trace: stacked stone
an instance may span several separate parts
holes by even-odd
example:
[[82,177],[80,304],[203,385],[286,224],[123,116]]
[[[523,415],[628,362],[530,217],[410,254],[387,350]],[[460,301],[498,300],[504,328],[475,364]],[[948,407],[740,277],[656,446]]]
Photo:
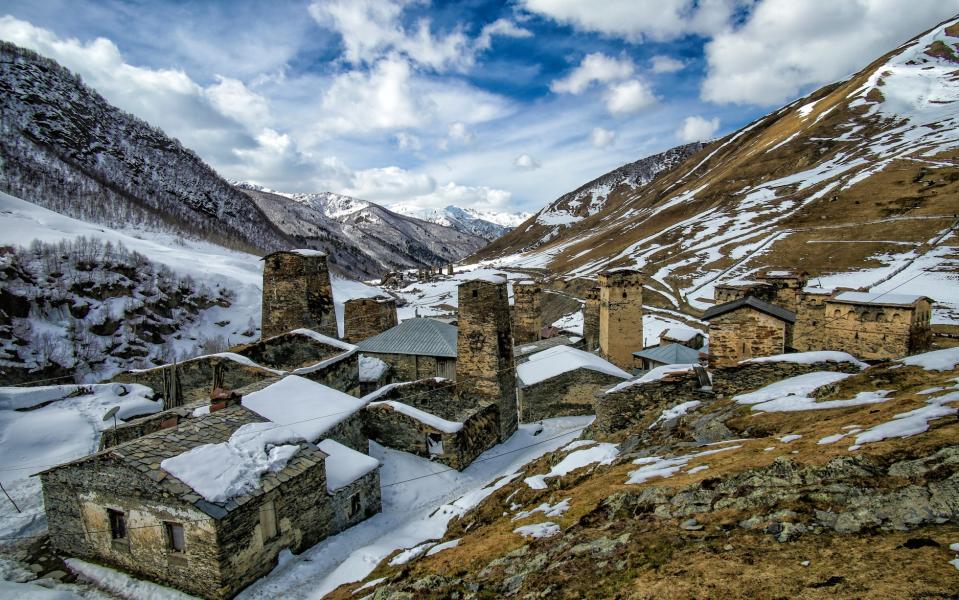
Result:
[[488,400],[496,404],[500,411],[500,442],[505,440],[517,430],[517,413],[511,329],[506,277],[492,276],[482,279],[475,279],[461,283],[458,288],[458,303],[459,307],[456,374],[458,394],[476,397],[481,400]]
[[633,353],[644,348],[643,330],[643,315],[642,300],[645,275],[641,270],[630,268],[617,268],[605,272],[599,275],[600,299],[599,344],[602,356],[622,369],[629,370],[633,365]]
[[338,336],[326,253],[310,250],[276,251],[264,257],[261,334],[265,338],[281,334],[299,328],[310,329],[331,337]]
[[586,291],[586,297],[583,309],[583,313],[584,327],[583,331],[586,350],[591,352],[599,346],[600,299],[600,287],[592,287]]
[[825,308],[826,302],[832,294],[832,291],[822,290],[801,293],[799,300],[793,337],[793,348],[801,352],[810,351],[824,348],[823,324],[825,320]]
[[882,304],[881,297],[874,303],[845,302],[833,297],[825,302],[823,326],[821,330],[822,339],[818,341],[821,348],[845,351],[865,360],[886,360],[899,358],[928,350],[931,345],[931,302],[927,299],[922,299],[911,305]]
[[348,300],[344,307],[344,340],[354,344],[395,327],[398,323],[396,304],[394,299],[381,296],[373,298],[356,298]]
[[514,300],[514,314],[513,329],[514,341],[516,345],[534,342],[539,340],[542,327],[542,313],[541,309],[542,297],[542,286],[533,281],[527,280],[518,282],[513,284]]

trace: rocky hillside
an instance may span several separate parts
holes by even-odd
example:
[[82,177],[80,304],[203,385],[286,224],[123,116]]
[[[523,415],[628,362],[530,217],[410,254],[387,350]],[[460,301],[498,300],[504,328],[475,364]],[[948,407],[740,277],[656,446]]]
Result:
[[489,211],[484,211],[468,208],[463,208],[451,205],[441,209],[422,208],[411,204],[401,204],[390,207],[395,212],[411,216],[456,229],[456,230],[478,236],[488,241],[493,241],[511,231],[532,215],[526,213],[512,213]]
[[486,245],[486,239],[437,224],[398,214],[371,202],[331,193],[311,194],[292,194],[280,193],[250,184],[241,183],[236,186],[254,201],[273,223],[299,246],[323,249],[329,253],[331,264],[352,275],[367,278],[380,278],[386,271],[413,268],[429,265],[438,266],[454,262]]
[[453,520],[443,537],[387,558],[361,583],[341,587],[331,598],[356,598],[358,588],[376,598],[676,598],[952,598],[959,587],[959,391],[959,353],[951,349],[849,373],[812,371],[800,385],[795,377],[725,398],[721,395],[690,402],[675,395],[647,405],[627,428],[605,435],[595,431],[511,475],[481,504]]
[[173,232],[217,243],[228,247],[260,252],[290,246],[290,242],[262,213],[250,199],[232,187],[197,156],[155,127],[114,107],[72,73],[51,60],[5,42],[0,42],[0,190],[72,217],[109,226]]
[[674,168],[663,167],[653,180],[642,187],[614,172],[550,204],[532,220],[490,245],[475,257],[521,267],[545,267],[555,274],[590,277],[608,266],[639,265],[650,274],[651,301],[694,309],[709,306],[715,281],[743,277],[767,265],[804,269],[831,285],[873,286],[916,264],[930,276],[920,280],[927,288],[958,287],[955,239],[946,237],[954,222],[959,191],[959,78],[959,23],[950,20],[885,55],[844,81],[828,85],[701,149],[686,146],[672,150]]

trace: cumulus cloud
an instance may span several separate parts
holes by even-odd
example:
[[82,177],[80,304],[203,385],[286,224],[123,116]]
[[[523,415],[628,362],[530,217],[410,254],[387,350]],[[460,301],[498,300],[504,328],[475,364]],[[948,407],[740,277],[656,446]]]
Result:
[[217,83],[206,88],[205,92],[211,103],[220,113],[232,117],[255,132],[271,123],[270,110],[266,98],[252,91],[242,82],[238,80],[217,75],[216,77]]
[[623,38],[636,43],[646,38],[660,41],[672,39],[687,34],[710,34],[724,27],[738,7],[751,4],[753,0],[658,0],[605,0],[599,5],[578,0],[522,0],[521,5],[526,10],[574,27],[579,30]]
[[600,148],[606,147],[614,141],[616,134],[614,131],[609,130],[599,127],[595,127],[590,134],[590,140],[593,146]]
[[484,26],[481,31],[475,42],[476,49],[485,50],[490,48],[492,44],[492,36],[498,36],[516,38],[528,38],[533,36],[533,33],[527,29],[519,26],[510,19],[501,18]]
[[437,187],[434,179],[427,175],[413,172],[394,166],[387,167],[366,169],[354,172],[350,185],[342,189],[341,193],[359,198],[377,201],[392,201],[403,200],[431,193]]
[[720,32],[706,46],[708,73],[701,90],[702,99],[713,102],[766,105],[779,104],[793,97],[809,86],[819,85],[844,77],[921,31],[955,14],[959,9],[959,0],[917,2],[913,0],[850,0],[839,2],[828,0],[762,0],[741,26]]
[[631,76],[636,68],[628,58],[618,59],[608,56],[600,52],[587,54],[578,66],[564,78],[552,81],[549,88],[555,93],[580,94],[595,82],[604,83],[625,79]]
[[514,167],[520,170],[529,171],[537,169],[541,167],[541,164],[533,157],[529,154],[523,153],[514,160]]
[[650,58],[651,71],[658,74],[675,72],[681,70],[685,67],[685,63],[683,61],[664,55],[657,55]]
[[511,208],[512,196],[511,192],[486,186],[466,186],[450,182],[443,185],[438,186],[430,193],[413,198],[412,202],[418,206],[432,208],[441,208],[451,205],[474,208],[480,210],[507,210]]
[[657,99],[648,86],[644,82],[634,79],[610,87],[605,95],[606,106],[611,114],[623,114],[636,112],[656,103]]
[[686,143],[708,140],[712,138],[719,127],[720,121],[718,117],[707,120],[700,115],[686,117],[676,134],[679,139]]
[[475,138],[475,134],[462,122],[454,122],[449,125],[448,130],[448,139],[453,142],[467,144],[472,142]]

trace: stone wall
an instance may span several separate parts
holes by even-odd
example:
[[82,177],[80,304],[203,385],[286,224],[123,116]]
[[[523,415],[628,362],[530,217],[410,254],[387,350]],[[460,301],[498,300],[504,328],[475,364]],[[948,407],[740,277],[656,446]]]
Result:
[[[246,365],[218,355],[209,355],[178,363],[176,367],[183,395],[184,404],[195,404],[207,401],[213,388],[214,373],[218,368],[222,373],[223,389],[236,389],[260,381],[275,378],[277,374],[265,369]],[[163,372],[169,365],[152,369],[129,371],[116,375],[111,381],[125,383],[134,383],[148,386],[159,394],[163,389]]]
[[866,360],[882,360],[893,359],[928,350],[932,340],[930,322],[931,308],[928,301],[921,301],[915,308],[898,306],[851,304],[829,300],[825,302],[824,310],[825,314],[819,348],[844,351]]
[[542,286],[532,281],[522,281],[513,284],[514,302],[513,336],[515,345],[539,341],[542,327],[542,314],[541,310],[542,298]]
[[826,371],[841,372],[853,374],[860,372],[860,367],[856,363],[824,361],[810,364],[803,364],[787,362],[773,362],[749,363],[716,369],[711,372],[712,378],[713,390],[718,394],[729,397],[758,389],[782,379],[815,372]]
[[174,427],[182,421],[189,418],[194,409],[205,404],[200,403],[191,405],[178,407],[131,420],[102,431],[98,450],[106,449],[160,430]]
[[594,414],[595,410],[593,405],[595,394],[600,389],[623,381],[622,378],[588,369],[577,369],[532,385],[519,387],[517,391],[520,423],[529,423],[543,419],[566,416],[574,416]]
[[261,329],[261,337],[266,338],[300,328],[310,329],[335,338],[338,333],[334,310],[332,291],[326,256],[321,254],[302,255],[295,252],[279,251],[264,257]]
[[732,366],[745,359],[782,354],[789,344],[791,335],[791,326],[781,320],[749,307],[744,307],[712,318],[709,322],[709,367]]
[[448,373],[455,376],[456,370],[455,364],[456,360],[452,358],[448,358],[402,354],[375,353],[364,350],[363,355],[379,358],[390,366],[392,373],[392,380],[397,381],[415,381],[432,377],[444,376],[439,373]]
[[594,287],[586,291],[586,297],[583,309],[584,328],[583,334],[586,350],[591,352],[599,347],[600,298],[599,287]]
[[632,369],[634,360],[633,353],[644,348],[642,299],[645,276],[642,271],[631,269],[614,269],[599,275],[600,299],[599,345],[603,357],[624,370]]
[[458,301],[459,309],[456,376],[460,392],[465,395],[473,396],[496,403],[499,407],[500,442],[507,439],[517,430],[515,379],[512,349],[512,337],[506,280],[499,282],[475,280],[463,282],[458,287]]
[[[329,535],[335,535],[373,516],[381,511],[381,495],[379,469],[378,468],[348,485],[335,491],[331,494],[332,514],[331,528]],[[359,510],[350,516],[354,494],[359,500]]]
[[347,351],[348,346],[340,347],[324,343],[308,335],[297,333],[284,333],[249,344],[232,347],[230,351],[245,357],[260,365],[275,369],[288,371],[314,364],[341,354]]
[[360,396],[359,369],[359,355],[356,351],[343,356],[339,359],[330,359],[321,365],[306,367],[294,371],[295,374],[340,391],[356,396]]
[[700,388],[696,375],[691,372],[679,372],[651,382],[630,386],[615,392],[607,393],[603,390],[596,393],[594,401],[596,417],[592,427],[602,434],[610,434],[623,429],[635,427],[645,429],[667,408],[692,400],[705,401],[712,400],[715,396],[712,391]]
[[793,334],[792,347],[798,351],[803,352],[825,348],[823,335],[825,316],[825,305],[832,292],[824,293],[803,293],[800,297]]
[[802,301],[803,289],[807,282],[806,274],[793,272],[789,274],[777,275],[775,271],[757,273],[755,282],[738,284],[721,284],[714,287],[714,298],[716,305],[736,300],[748,296],[752,296],[758,299],[787,309],[793,312],[797,312]]
[[344,306],[344,340],[349,343],[355,344],[365,339],[372,337],[390,329],[398,324],[396,302],[393,298],[377,297],[375,298],[356,298],[347,300]]
[[758,282],[753,283],[733,284],[719,284],[714,287],[714,300],[717,305],[733,301],[748,296],[752,296],[768,303],[774,303],[776,292],[775,288],[767,284]]

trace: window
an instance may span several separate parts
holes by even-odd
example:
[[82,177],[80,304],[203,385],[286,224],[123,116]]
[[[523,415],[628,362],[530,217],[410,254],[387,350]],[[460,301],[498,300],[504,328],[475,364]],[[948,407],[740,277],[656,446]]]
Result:
[[264,544],[277,536],[276,515],[274,502],[272,500],[264,503],[260,508],[260,524]]
[[351,496],[350,500],[350,504],[348,516],[351,519],[359,513],[361,508],[361,501],[359,493],[356,493]]
[[428,451],[431,456],[443,454],[444,452],[442,437],[441,433],[427,433],[427,443]]
[[622,293],[622,298],[625,299],[627,298],[627,293],[628,292],[624,291]]
[[164,526],[166,534],[167,546],[168,550],[172,552],[181,553],[185,552],[185,539],[184,530],[182,524],[170,522],[164,522]]
[[107,509],[109,520],[111,535],[112,539],[117,540],[125,540],[127,535],[124,512],[112,509]]
[[473,298],[477,298],[478,296],[478,290],[474,289],[473,291],[472,289],[472,296]]

